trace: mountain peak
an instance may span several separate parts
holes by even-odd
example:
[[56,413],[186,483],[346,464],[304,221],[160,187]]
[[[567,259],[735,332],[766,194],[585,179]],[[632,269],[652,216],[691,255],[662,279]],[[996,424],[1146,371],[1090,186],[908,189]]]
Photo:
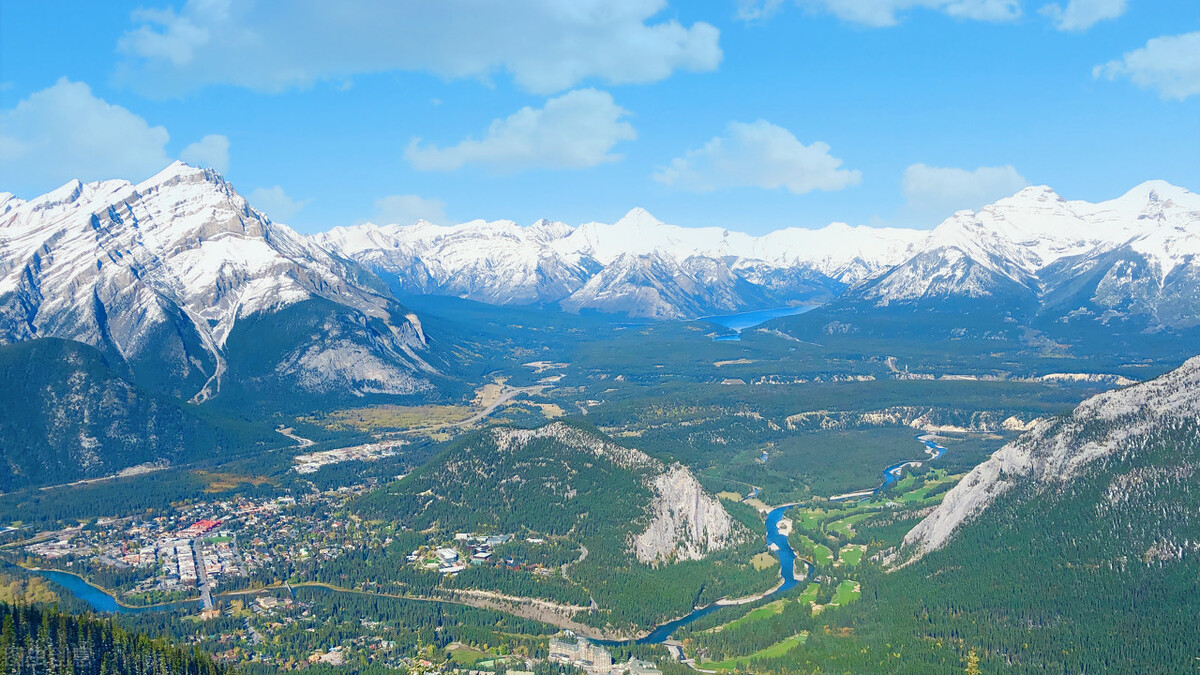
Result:
[[181,161],[176,160],[156,174],[138,184],[139,193],[157,187],[183,182],[197,182],[201,180],[223,186],[227,181],[215,170],[195,167]]
[[1136,186],[1117,199],[1121,201],[1134,201],[1142,203],[1163,202],[1171,201],[1180,202],[1185,200],[1200,203],[1200,197],[1187,189],[1162,180],[1155,179],[1146,181]]
[[652,227],[665,224],[642,207],[634,207],[623,216],[616,224],[638,228]]
[[1021,189],[1011,197],[1003,199],[997,203],[1011,200],[1016,201],[1027,201],[1029,200],[1041,202],[1064,201],[1062,197],[1053,189],[1046,185],[1032,185]]

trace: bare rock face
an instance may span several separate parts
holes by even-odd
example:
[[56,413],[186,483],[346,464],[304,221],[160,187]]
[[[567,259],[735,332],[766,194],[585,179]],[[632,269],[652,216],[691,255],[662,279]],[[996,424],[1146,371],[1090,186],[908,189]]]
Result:
[[1175,370],[1159,378],[1124,389],[1104,393],[1084,401],[1069,415],[1059,419],[1035,421],[1031,430],[994,453],[989,459],[975,468],[949,492],[939,506],[906,535],[900,551],[892,562],[911,563],[926,553],[945,546],[959,526],[976,517],[999,497],[1019,484],[1033,484],[1038,489],[1068,483],[1097,461],[1116,454],[1134,440],[1187,419],[1200,417],[1200,357],[1194,357]]
[[659,474],[653,481],[655,496],[652,506],[653,518],[646,530],[634,538],[633,547],[638,560],[645,563],[674,559],[695,560],[703,558],[707,552],[721,549],[740,538],[741,533],[735,528],[736,523],[720,503],[705,492],[693,474],[686,467],[675,463],[664,473]]
[[535,439],[552,439],[575,450],[586,453],[637,473],[654,496],[646,508],[650,520],[646,530],[630,537],[629,548],[639,561],[645,563],[679,560],[697,560],[709,553],[743,541],[748,532],[734,520],[717,499],[707,493],[689,469],[678,463],[667,465],[639,450],[620,446],[561,422],[534,429],[499,428],[492,430],[499,452],[506,453]]

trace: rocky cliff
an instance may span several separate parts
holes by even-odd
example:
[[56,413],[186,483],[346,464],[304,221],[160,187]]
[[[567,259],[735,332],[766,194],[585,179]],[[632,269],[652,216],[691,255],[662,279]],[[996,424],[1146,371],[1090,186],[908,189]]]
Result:
[[[1058,419],[1038,421],[1031,430],[994,453],[992,457],[974,469],[946,495],[942,504],[906,535],[899,554],[892,561],[907,563],[945,545],[960,526],[979,516],[998,498],[1019,486],[1037,491],[1067,486],[1078,476],[1104,460],[1136,452],[1146,438],[1195,424],[1200,416],[1200,357],[1194,357],[1177,369],[1156,379],[1124,389],[1104,393],[1084,401],[1071,414]],[[1114,469],[1111,490],[1118,498],[1134,474]]]

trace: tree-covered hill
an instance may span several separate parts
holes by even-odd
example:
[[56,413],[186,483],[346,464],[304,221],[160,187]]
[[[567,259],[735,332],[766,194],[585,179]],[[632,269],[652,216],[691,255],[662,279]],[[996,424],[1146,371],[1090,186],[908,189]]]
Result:
[[129,383],[120,368],[112,366],[99,351],[81,342],[44,338],[0,347],[0,410],[0,467],[0,492],[27,486],[57,484],[113,474],[127,467],[162,460],[176,462],[198,456],[213,457],[255,447],[256,436],[247,429],[221,428],[175,400],[149,393]]
[[[870,564],[863,573],[864,601],[800,626],[811,631],[806,647],[758,665],[757,673],[826,672],[955,673],[976,659],[981,672],[1048,673],[1195,673],[1200,660],[1200,498],[1200,358],[1161,378],[1084,401],[1072,415],[1047,423],[1004,449],[961,481],[946,497],[941,506],[910,534],[897,560],[910,563],[892,572]],[[976,509],[945,537],[948,513],[961,512],[973,503]],[[925,553],[913,562],[905,553]]]
[[43,609],[27,606],[16,606],[0,603],[0,672],[18,675],[221,675],[233,671],[216,663],[207,654],[179,647],[163,639],[154,639],[142,634],[132,633],[114,625],[110,620],[61,613],[54,609]]
[[583,592],[582,599],[594,599],[599,607],[576,618],[581,621],[627,632],[687,613],[695,603],[705,604],[721,597],[766,590],[777,576],[777,570],[755,570],[748,561],[763,546],[761,521],[749,508],[739,504],[725,506],[706,491],[686,467],[665,462],[576,425],[558,422],[535,429],[497,427],[465,437],[408,477],[361,497],[351,508],[366,520],[389,520],[411,530],[428,533],[430,543],[450,540],[459,532],[497,533],[552,540],[581,557],[564,570],[553,575]]

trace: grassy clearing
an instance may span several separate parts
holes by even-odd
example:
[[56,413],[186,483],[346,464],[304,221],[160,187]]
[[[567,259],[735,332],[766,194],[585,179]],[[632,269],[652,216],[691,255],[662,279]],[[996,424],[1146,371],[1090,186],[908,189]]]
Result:
[[268,477],[240,475],[231,473],[211,472],[196,470],[191,473],[204,483],[204,492],[209,494],[234,490],[243,485],[251,485],[256,487],[265,484],[277,484],[275,480]]
[[762,606],[728,623],[713,628],[708,630],[716,632],[727,629],[731,629],[768,618],[782,612],[785,605],[786,600],[778,600]]
[[804,631],[771,646],[747,656],[716,662],[705,662],[698,665],[704,668],[723,670],[733,670],[747,666],[753,660],[763,658],[773,658],[781,656],[796,647],[807,642],[808,632]]
[[831,565],[834,560],[834,554],[832,550],[823,544],[815,544],[813,549],[814,553],[814,562],[817,567],[825,567]]
[[817,509],[808,509],[794,513],[792,517],[801,530],[815,531],[819,530],[820,520],[828,514],[826,511]]
[[473,666],[482,660],[491,657],[487,653],[459,644],[449,646],[449,652],[451,660],[457,664],[469,666]]
[[849,545],[839,550],[839,561],[844,565],[848,567],[854,567],[859,565],[867,547],[860,545]]
[[848,539],[853,537],[855,533],[853,526],[855,523],[872,514],[869,512],[863,512],[829,523],[827,527],[828,530]]
[[415,406],[380,405],[361,408],[356,408],[334,411],[325,416],[324,425],[329,429],[340,429],[351,428],[362,431],[406,429],[430,427],[435,428],[463,421],[472,414],[468,407],[437,405]]
[[720,499],[727,501],[736,502],[740,502],[743,496],[735,492],[727,491],[718,492],[716,496]]
[[549,420],[558,418],[564,416],[565,412],[559,405],[552,403],[541,403],[533,402],[532,405],[536,406],[541,412],[544,417]]
[[[946,491],[944,486],[955,483],[963,477],[959,474],[929,481],[920,487],[900,495],[896,500],[902,503],[910,505],[926,505],[940,502]],[[930,492],[938,492],[930,497]]]
[[774,556],[767,552],[761,552],[752,557],[749,563],[757,570],[762,570],[770,568],[778,564]]
[[810,582],[804,591],[798,596],[797,601],[801,603],[810,603],[815,602],[820,586],[821,585],[815,582]]
[[859,583],[851,580],[844,580],[839,584],[835,590],[834,596],[830,604],[835,605],[842,606],[858,600],[861,596],[861,588]]

